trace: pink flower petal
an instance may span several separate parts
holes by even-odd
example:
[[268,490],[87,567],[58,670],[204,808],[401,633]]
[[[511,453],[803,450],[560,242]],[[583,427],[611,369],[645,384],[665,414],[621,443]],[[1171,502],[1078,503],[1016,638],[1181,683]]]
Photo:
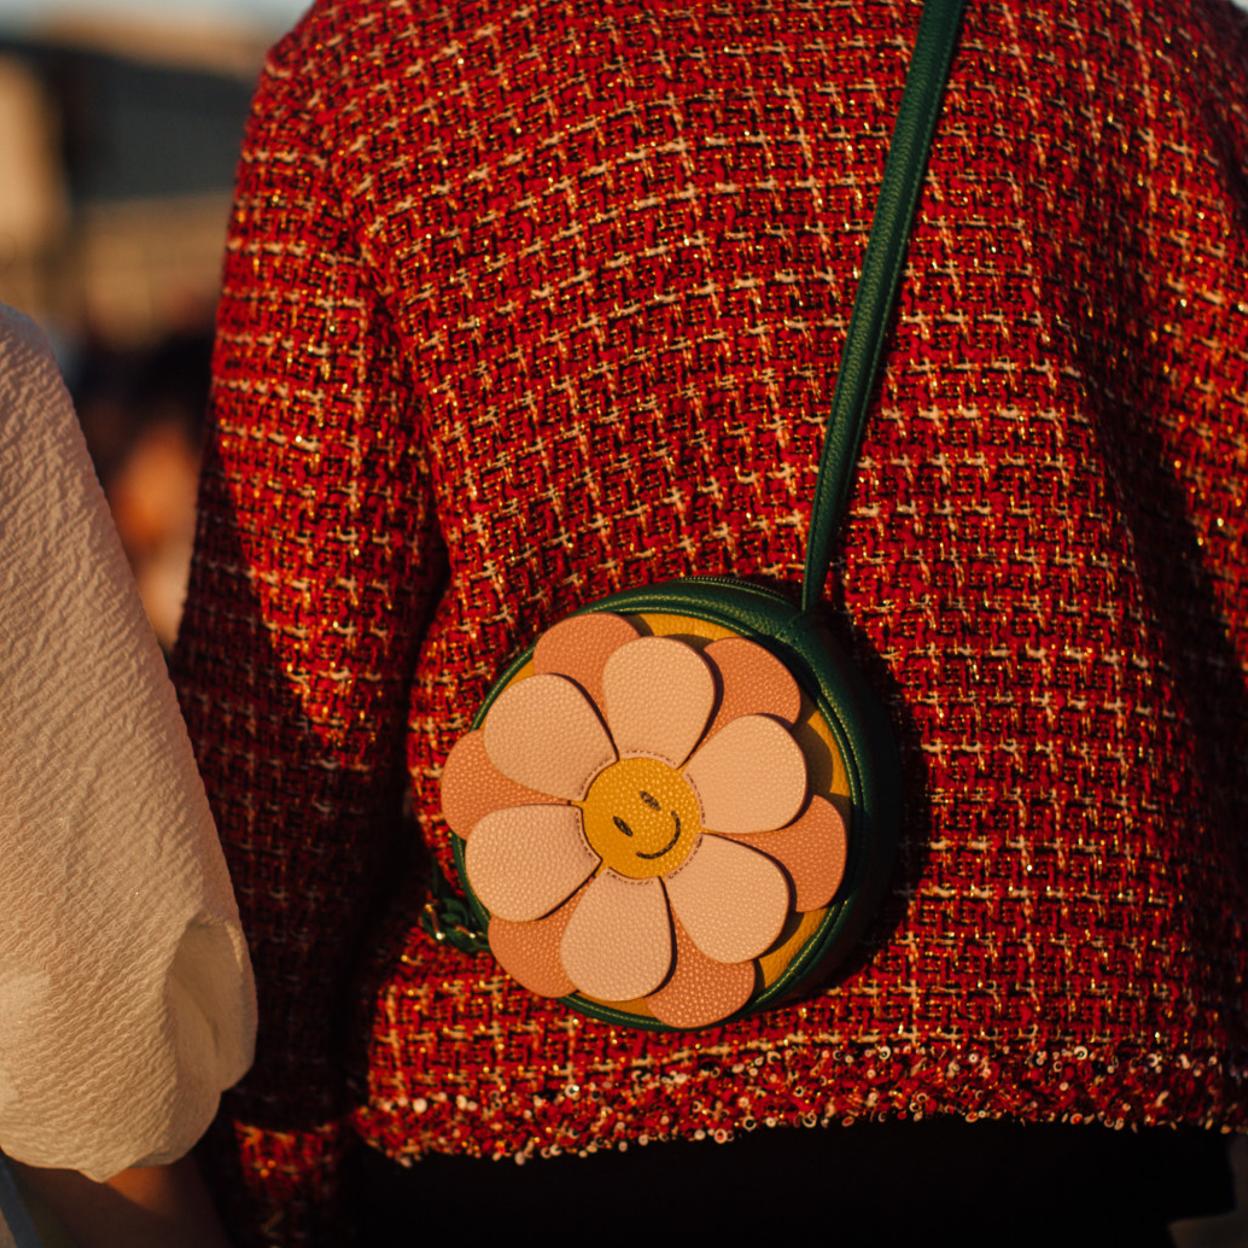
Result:
[[606,612],[595,612],[566,618],[544,633],[536,644],[533,657],[535,672],[564,675],[574,681],[591,696],[599,707],[603,706],[602,671],[612,652],[639,636],[636,628],[626,617]]
[[675,639],[663,637],[642,637],[617,649],[607,662],[603,674],[604,705],[612,736],[621,757],[641,755],[658,758],[676,768],[684,762],[703,734],[717,695],[713,670],[693,648]]
[[571,681],[558,675],[534,675],[508,686],[490,708],[483,727],[485,750],[491,762],[510,780],[540,792],[568,800],[583,800],[594,777],[616,757],[603,723],[584,693]]
[[749,715],[731,721],[697,750],[683,773],[700,798],[705,829],[727,833],[752,833],[772,830],[790,823],[804,804],[807,788],[805,759],[789,731],[779,721],[763,715]]
[[660,1021],[677,1028],[695,1028],[709,1025],[733,1014],[748,1001],[754,990],[758,978],[756,962],[723,963],[709,958],[699,950],[678,920],[675,924],[676,955],[674,972],[666,984],[646,998],[646,1004]]
[[581,896],[577,894],[548,916],[534,921],[518,923],[492,916],[488,932],[491,950],[505,970],[524,987],[540,996],[551,998],[563,997],[573,992],[575,987],[563,968],[559,952],[563,935]]
[[467,844],[465,863],[469,883],[490,914],[511,921],[530,921],[546,915],[572,894],[598,866],[600,860],[583,837],[580,811],[571,806],[525,806],[492,812],[478,821]]
[[604,1001],[627,1001],[644,996],[658,987],[670,970],[673,953],[670,916],[660,879],[629,880],[608,869],[595,878],[579,903],[564,934],[561,946],[561,958],[566,972],[581,992]]
[[708,736],[713,735],[733,719],[752,714],[768,714],[791,724],[796,722],[801,708],[801,692],[795,680],[780,660],[758,643],[739,637],[727,637],[712,642],[702,654],[719,672],[721,692],[719,705]]
[[491,763],[485,751],[483,732],[475,731],[464,735],[454,745],[444,765],[441,783],[442,813],[450,828],[463,839],[467,839],[476,823],[485,815],[499,809],[532,804],[549,804],[550,797],[527,788],[507,778]]
[[737,842],[706,834],[684,865],[664,880],[673,911],[700,950],[714,960],[726,963],[742,962],[758,957],[778,938],[790,909],[790,890],[782,870],[771,860]]
[[828,904],[843,879],[847,850],[847,833],[844,819],[835,805],[821,797],[814,796],[800,818],[782,829],[747,836],[731,837],[779,862],[789,876],[794,889],[794,908],[800,912],[807,912]]

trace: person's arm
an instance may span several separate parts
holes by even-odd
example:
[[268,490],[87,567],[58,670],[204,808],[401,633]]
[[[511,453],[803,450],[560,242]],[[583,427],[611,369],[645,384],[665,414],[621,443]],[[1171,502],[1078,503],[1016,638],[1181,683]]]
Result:
[[269,58],[245,139],[225,261],[197,539],[186,610],[174,660],[174,676],[231,869],[257,974],[260,1014],[256,1068],[227,1100],[213,1155],[215,1188],[233,1203],[227,1224],[251,1243],[331,1242],[338,1164],[347,1143],[343,1042],[352,1014],[353,973],[382,891],[394,873],[403,789],[408,681],[441,566],[408,355],[396,337],[376,274],[362,255],[361,220],[334,168],[342,143],[335,121],[350,89],[334,77],[332,58],[350,53],[350,39],[315,27],[327,18],[317,11]]
[[11,1162],[26,1196],[34,1195],[51,1213],[78,1248],[231,1248],[194,1158],[191,1154],[174,1163],[151,1167],[131,1167],[101,1183],[94,1182],[75,1170],[42,1169]]
[[21,314],[0,307],[0,753],[0,1151],[35,1168],[71,1169],[103,1181],[131,1167],[169,1164],[186,1154],[212,1120],[222,1089],[236,1081],[250,1064],[255,1024],[254,985],[229,878],[162,656],[148,626],[55,362],[41,333]]
[[[1160,111],[1152,118],[1133,119],[1123,97],[1106,99],[1108,113],[1128,120],[1122,133],[1106,125],[1100,132],[1101,149],[1130,140],[1146,173],[1129,181],[1089,140],[1085,157],[1103,178],[1102,212],[1113,246],[1063,257],[1053,303],[1094,286],[1079,269],[1092,269],[1109,296],[1097,307],[1067,306],[1065,321],[1079,342],[1101,454],[1117,489],[1114,504],[1129,530],[1148,617],[1163,630],[1180,697],[1172,710],[1192,726],[1202,743],[1201,784],[1214,807],[1213,834],[1224,871],[1248,871],[1243,829],[1248,819],[1248,798],[1242,780],[1248,725],[1243,712],[1248,686],[1248,362],[1243,339],[1248,298],[1248,78],[1248,16],[1226,4],[1196,0],[1172,21],[1150,12],[1129,63],[1110,76],[1123,84],[1144,78]],[[1210,999],[1232,1000],[1243,993],[1226,983],[1212,990]],[[1221,976],[1225,968],[1209,966],[1201,973]]]

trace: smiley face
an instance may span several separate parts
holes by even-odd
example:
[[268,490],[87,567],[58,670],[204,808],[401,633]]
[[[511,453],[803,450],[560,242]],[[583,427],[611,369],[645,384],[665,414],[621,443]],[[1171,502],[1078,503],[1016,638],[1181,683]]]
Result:
[[695,794],[680,772],[653,758],[627,758],[608,767],[595,779],[581,808],[587,838],[606,866],[627,877],[641,879],[670,874],[686,860],[701,834],[700,808]]
[[[667,856],[678,845],[682,832],[682,824],[679,813],[674,809],[670,811],[673,825],[673,833],[671,838],[663,848],[650,852],[639,849],[635,851],[638,858],[649,860],[656,860]],[[659,800],[645,790],[640,790],[637,797],[652,810],[662,811],[662,805]],[[636,835],[630,825],[621,817],[617,815],[612,820],[619,831],[631,838]]]

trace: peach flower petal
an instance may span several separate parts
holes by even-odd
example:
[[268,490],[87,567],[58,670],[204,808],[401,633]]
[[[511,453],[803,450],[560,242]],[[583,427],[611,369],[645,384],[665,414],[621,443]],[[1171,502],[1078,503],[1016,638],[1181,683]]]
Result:
[[491,915],[514,921],[529,921],[545,916],[566,899],[594,872],[600,861],[584,838],[579,810],[569,806],[524,806],[492,812],[478,821],[466,846],[465,865],[470,885]]
[[662,884],[657,878],[639,880],[627,879],[608,869],[599,874],[586,890],[565,931],[561,945],[561,957],[565,969],[579,991],[604,1001],[627,1001],[647,995],[660,985],[671,968],[673,952],[670,918]]
[[499,809],[534,804],[549,804],[550,797],[516,783],[505,776],[492,764],[485,750],[484,735],[480,730],[463,735],[452,749],[444,765],[441,783],[442,814],[452,831],[462,838],[467,839],[476,823],[485,815]]
[[609,658],[603,671],[604,708],[613,739],[621,757],[645,756],[658,758],[675,768],[682,764],[699,741],[710,717],[716,695],[715,677],[711,668],[696,650],[676,639],[652,636],[640,638],[621,647]]
[[536,644],[533,656],[534,668],[537,673],[563,675],[574,681],[591,696],[598,706],[603,706],[602,675],[604,666],[613,652],[639,635],[636,628],[626,617],[606,612],[595,612],[566,618],[544,633]]
[[540,792],[568,800],[583,800],[594,777],[615,759],[615,752],[597,711],[576,684],[560,675],[531,675],[507,687],[490,708],[483,727],[485,750],[491,762],[510,780]]
[[807,790],[806,764],[800,749],[784,725],[767,715],[748,715],[730,722],[697,750],[683,773],[701,800],[704,828],[723,833],[754,833],[775,829],[790,823],[804,804]]
[[718,962],[732,963],[746,961],[762,954],[779,936],[790,908],[789,884],[780,868],[768,858],[737,842],[706,834],[685,864],[664,881],[674,913],[701,951]]
[[491,950],[504,969],[523,986],[540,996],[554,998],[566,996],[574,991],[575,986],[563,968],[559,951],[563,935],[582,894],[578,893],[548,916],[531,922],[517,923],[494,916],[490,921],[488,935]]
[[780,660],[758,643],[739,637],[728,637],[713,642],[702,654],[719,672],[721,689],[720,702],[708,736],[712,735],[734,719],[751,714],[768,714],[791,724],[796,722],[801,708],[801,692],[794,678]]
[[794,908],[801,913],[827,905],[834,895],[843,877],[847,852],[847,831],[844,819],[835,805],[821,797],[815,795],[799,819],[779,830],[731,838],[778,861],[790,878],[794,889]]
[[749,1000],[757,981],[756,964],[752,961],[725,963],[710,959],[699,950],[678,920],[675,924],[675,968],[670,979],[657,991],[646,998],[646,1004],[660,1021],[677,1028],[695,1028],[709,1025],[733,1014]]

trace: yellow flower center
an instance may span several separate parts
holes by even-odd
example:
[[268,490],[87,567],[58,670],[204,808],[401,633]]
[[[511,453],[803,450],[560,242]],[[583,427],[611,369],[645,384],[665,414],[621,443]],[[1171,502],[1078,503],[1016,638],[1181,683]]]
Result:
[[627,758],[607,767],[593,782],[582,806],[584,829],[590,844],[606,865],[622,875],[634,878],[652,878],[670,873],[685,861],[701,834],[700,807],[692,789],[677,770],[658,760],[647,758]]

